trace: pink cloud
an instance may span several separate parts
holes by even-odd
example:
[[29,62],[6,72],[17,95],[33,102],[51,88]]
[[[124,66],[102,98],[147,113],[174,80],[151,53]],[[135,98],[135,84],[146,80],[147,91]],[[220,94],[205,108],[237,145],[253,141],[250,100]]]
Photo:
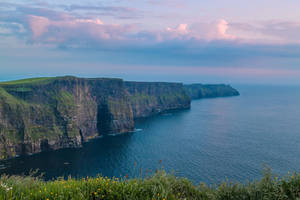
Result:
[[167,31],[175,33],[185,35],[183,34],[187,34],[189,33],[188,26],[187,24],[181,24],[179,25],[175,28],[169,28],[168,26]]
[[166,29],[168,33],[172,36],[172,38],[176,37],[180,38],[191,39],[192,38],[200,40],[230,40],[238,38],[234,35],[232,35],[227,33],[229,26],[228,22],[226,20],[222,19],[211,23],[200,23],[194,24],[191,26],[186,25],[188,24],[181,24],[174,28],[168,28]]
[[50,24],[50,20],[47,18],[41,16],[37,16],[31,15],[27,17],[29,17],[29,26],[32,32],[33,36],[33,38],[37,38],[44,34],[46,32],[47,32],[48,27]]
[[182,23],[173,28],[168,27],[164,30],[159,31],[146,31],[138,29],[135,25],[105,24],[100,18],[79,18],[63,13],[55,13],[61,17],[54,18],[31,14],[27,16],[27,26],[32,34],[31,41],[43,43],[43,42],[60,43],[68,41],[91,42],[101,42],[107,40],[111,40],[127,42],[133,42],[142,41],[150,43],[157,42],[162,42],[172,40],[203,40],[207,41],[220,40],[235,40],[241,43],[269,43],[271,44],[300,42],[300,23],[274,21],[254,24],[238,23],[228,23],[224,18],[213,22],[202,22],[191,24]]
[[32,33],[32,42],[63,42],[67,41],[71,39],[86,40],[92,40],[97,41],[113,39],[116,40],[120,40],[125,39],[124,35],[133,31],[135,26],[129,25],[110,24],[106,25],[99,19],[85,19],[69,17],[63,18],[59,20],[52,20],[46,17],[41,16],[29,15],[28,18],[28,23],[30,30]]
[[235,39],[235,36],[227,34],[228,24],[225,20],[221,20],[211,23],[201,23],[190,26],[187,24],[180,24],[174,28],[169,28],[169,27],[162,31],[149,31],[144,32],[141,30],[137,30],[137,27],[133,25],[107,24],[103,23],[99,18],[92,19],[88,18],[76,18],[72,16],[66,16],[56,19],[50,19],[45,16],[29,15],[28,14],[27,19],[28,26],[32,35],[31,41],[37,43],[66,43],[70,44],[69,42],[78,44],[83,43],[83,44],[90,43],[94,45],[95,43],[110,40],[126,42],[144,41],[145,42],[162,42],[170,40],[188,40],[192,39],[203,40],[222,40]]
[[219,22],[218,20],[217,27],[217,33],[220,37],[222,40],[222,38],[225,39],[235,39],[236,37],[236,36],[228,34],[227,31],[229,27],[228,24],[228,22],[223,19],[222,18]]

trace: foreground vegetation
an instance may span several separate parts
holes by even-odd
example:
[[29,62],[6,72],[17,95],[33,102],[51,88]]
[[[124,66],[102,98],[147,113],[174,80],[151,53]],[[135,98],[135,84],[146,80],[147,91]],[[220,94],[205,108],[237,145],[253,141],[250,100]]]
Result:
[[88,199],[111,200],[154,200],[197,199],[218,199],[222,200],[227,199],[247,200],[262,199],[300,199],[300,174],[293,174],[279,179],[279,178],[272,176],[270,170],[265,170],[263,178],[260,181],[244,184],[225,182],[217,186],[206,186],[205,184],[195,185],[185,178],[178,178],[173,175],[160,171],[150,177],[142,179],[130,179],[106,178],[102,177],[75,179],[69,178],[68,180],[60,179],[46,182],[37,177],[30,176],[26,177],[12,176],[2,176],[0,180],[0,199],[35,199],[56,200],[70,199],[75,200]]

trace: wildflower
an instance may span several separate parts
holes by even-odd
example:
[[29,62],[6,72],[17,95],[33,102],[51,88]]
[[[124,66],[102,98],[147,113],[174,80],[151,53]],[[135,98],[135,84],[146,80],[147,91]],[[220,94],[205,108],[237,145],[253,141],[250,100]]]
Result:
[[293,180],[295,178],[295,174],[294,173],[291,177]]
[[11,188],[13,187],[10,187],[7,185],[3,183],[0,184],[2,188],[3,187],[7,192],[13,189]]

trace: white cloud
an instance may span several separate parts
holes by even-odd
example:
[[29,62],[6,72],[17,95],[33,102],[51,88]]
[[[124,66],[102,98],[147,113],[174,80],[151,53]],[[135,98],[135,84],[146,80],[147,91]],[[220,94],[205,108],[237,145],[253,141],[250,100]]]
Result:
[[187,24],[182,24],[178,25],[175,29],[171,28],[169,28],[168,26],[167,31],[175,33],[182,34],[182,35],[187,34],[189,33],[188,26]]
[[69,42],[73,40],[79,43],[84,43],[88,41],[95,42],[99,42],[102,40],[123,40],[125,34],[130,32],[135,29],[133,26],[127,25],[110,24],[106,25],[99,18],[93,19],[89,19],[69,17],[58,20],[52,20],[44,16],[28,15],[26,22],[29,28],[32,35],[31,41],[33,42],[60,43]]
[[220,37],[222,40],[222,38],[225,39],[235,39],[236,37],[236,36],[228,34],[227,31],[229,27],[228,24],[228,22],[223,19],[222,18],[219,22],[218,20],[217,27],[217,33]]
[[238,38],[234,35],[232,35],[227,33],[229,26],[227,21],[223,19],[209,23],[208,22],[204,23],[202,22],[200,23],[192,24],[192,26],[188,26],[187,24],[181,24],[174,28],[167,28],[167,32],[169,32],[171,37],[175,39],[177,37],[183,39],[182,35],[186,39],[191,39],[191,38],[199,40],[209,40],[207,41],[216,40],[226,40],[230,39],[230,40]]

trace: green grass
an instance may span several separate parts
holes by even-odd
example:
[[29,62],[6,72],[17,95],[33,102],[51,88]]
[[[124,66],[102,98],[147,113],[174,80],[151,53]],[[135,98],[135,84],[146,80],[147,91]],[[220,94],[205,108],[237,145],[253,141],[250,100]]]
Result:
[[31,176],[26,177],[14,176],[9,177],[4,175],[0,178],[0,199],[26,199],[41,200],[39,199],[60,200],[68,199],[77,200],[89,199],[108,200],[186,200],[193,199],[214,200],[259,200],[268,199],[273,200],[296,199],[300,199],[300,174],[292,174],[282,178],[278,178],[272,175],[270,170],[265,170],[263,177],[260,181],[250,182],[247,184],[233,183],[228,181],[216,186],[208,186],[204,184],[195,185],[187,179],[183,178],[179,178],[161,171],[147,178],[141,179],[131,179],[105,178],[100,176],[93,178],[88,177],[80,179],[69,178],[68,180],[60,179],[47,182],[35,177]]
[[0,82],[0,86],[11,85],[15,85],[32,84],[42,84],[49,83],[49,81],[50,81],[56,78],[57,77],[41,77],[39,78],[33,78],[17,80],[12,81]]
[[[80,79],[74,76],[58,76],[56,77],[45,77],[31,78],[23,79],[8,81],[0,82],[0,86],[8,86],[21,85],[25,85],[42,84],[47,84],[51,82],[51,81],[58,80],[78,79]],[[116,78],[84,78],[87,80],[98,80],[113,81],[122,81],[122,79]]]
[[5,102],[11,105],[24,104],[24,105],[27,104],[26,102],[20,99],[19,99],[12,95],[8,93],[5,89],[0,87],[0,102]]

